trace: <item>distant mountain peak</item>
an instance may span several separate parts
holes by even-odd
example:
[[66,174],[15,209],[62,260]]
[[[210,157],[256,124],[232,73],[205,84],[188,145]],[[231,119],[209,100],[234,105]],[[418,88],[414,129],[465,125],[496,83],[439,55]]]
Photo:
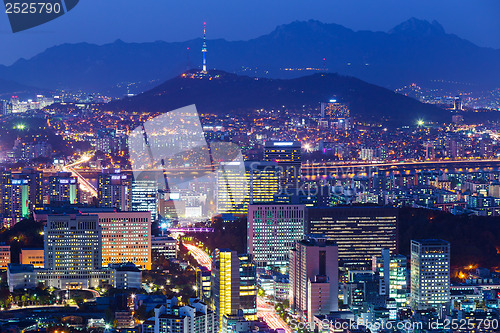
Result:
[[341,25],[332,23],[324,23],[320,21],[311,19],[306,21],[301,21],[297,20],[290,23],[284,24],[277,26],[275,30],[269,34],[271,37],[278,38],[286,36],[311,36],[311,34],[324,36],[332,33],[347,32],[352,32],[352,30],[345,27]]
[[[500,76],[492,74],[500,72],[500,50],[480,47],[445,31],[439,23],[412,18],[392,29],[389,33],[364,30],[355,31],[333,23],[323,23],[316,20],[296,21],[281,25],[269,33],[246,41],[228,41],[220,39],[209,40],[209,68],[224,69],[228,72],[270,78],[291,78],[318,71],[337,72],[343,75],[353,76],[394,89],[411,82],[423,83],[435,80],[470,83],[481,88],[493,89],[500,86]],[[119,40],[101,45],[84,43],[57,45],[29,59],[20,60],[9,66],[0,66],[0,78],[32,87],[58,88],[76,90],[102,91],[113,96],[121,96],[126,92],[125,83],[133,83],[135,92],[151,89],[156,82],[179,75],[189,67],[200,68],[202,39],[198,38],[182,42],[158,42],[130,43]]]
[[389,31],[389,34],[398,34],[412,36],[418,36],[423,37],[431,35],[443,35],[446,33],[442,25],[435,20],[431,22],[424,20],[418,19],[413,17],[408,20],[398,25]]

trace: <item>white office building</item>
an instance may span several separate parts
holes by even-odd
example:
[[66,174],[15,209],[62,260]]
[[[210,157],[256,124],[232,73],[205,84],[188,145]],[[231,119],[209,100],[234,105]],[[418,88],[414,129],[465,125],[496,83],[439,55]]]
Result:
[[423,240],[411,240],[411,304],[413,309],[418,310],[424,310],[432,308],[438,310],[444,305],[450,302],[450,243],[444,240],[428,239]]
[[280,267],[287,267],[289,259],[289,251],[293,249],[296,241],[302,240],[304,236],[305,220],[305,205],[285,205],[264,204],[260,205],[250,205],[248,210],[247,221],[248,238],[247,239],[247,252],[253,255],[254,260],[258,267],[264,267],[268,265],[272,265]]
[[132,211],[151,212],[151,217],[152,221],[156,221],[158,214],[157,215],[158,208],[157,204],[158,202],[158,185],[156,180],[134,180],[132,184],[131,199],[131,205]]

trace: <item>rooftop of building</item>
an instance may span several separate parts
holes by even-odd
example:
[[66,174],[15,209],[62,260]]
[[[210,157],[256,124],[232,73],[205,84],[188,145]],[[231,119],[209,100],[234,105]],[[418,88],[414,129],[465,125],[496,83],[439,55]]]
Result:
[[162,314],[158,317],[160,318],[167,319],[179,319],[183,317],[181,316],[171,314]]
[[198,266],[198,267],[197,269],[203,272],[210,272],[210,271],[207,267],[203,266]]
[[129,262],[125,263],[121,263],[113,264],[109,264],[109,268],[116,269],[114,270],[118,271],[139,272],[140,271],[138,267],[133,263],[132,262]]
[[274,147],[279,148],[289,148],[291,147],[295,148],[299,148],[301,147],[301,143],[297,141],[266,141],[265,143],[265,147],[268,148]]
[[381,206],[374,204],[354,204],[352,205],[339,205],[331,207],[307,207],[308,211],[312,212],[325,211],[341,211],[345,210],[345,211],[368,210],[377,210],[381,211],[385,210],[397,212],[398,208],[390,206]]
[[168,236],[153,236],[152,234],[151,239],[153,241],[175,241],[177,240],[172,237]]
[[301,244],[307,246],[317,246],[322,247],[331,246],[335,246],[337,245],[335,241],[328,239],[325,235],[319,234],[306,234],[304,239],[298,242]]
[[9,263],[7,266],[10,273],[19,273],[34,272],[34,265],[30,264],[23,264],[13,263]]
[[418,239],[416,240],[412,240],[412,243],[418,243],[424,245],[447,245],[451,244],[447,241],[440,239]]

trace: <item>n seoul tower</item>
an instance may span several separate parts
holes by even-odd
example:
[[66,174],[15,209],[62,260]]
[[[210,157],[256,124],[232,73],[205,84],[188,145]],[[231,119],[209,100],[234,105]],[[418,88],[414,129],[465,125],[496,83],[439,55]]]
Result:
[[207,72],[206,59],[207,48],[206,41],[206,22],[204,22],[203,31],[203,44],[202,48],[203,60],[203,67],[202,72],[205,73]]

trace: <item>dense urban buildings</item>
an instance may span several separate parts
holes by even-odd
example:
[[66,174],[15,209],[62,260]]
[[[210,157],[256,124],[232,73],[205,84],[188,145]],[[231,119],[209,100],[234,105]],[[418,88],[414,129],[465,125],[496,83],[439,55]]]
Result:
[[296,241],[302,240],[304,236],[305,220],[306,214],[305,205],[288,205],[263,204],[259,205],[250,205],[248,210],[247,219],[247,249],[248,253],[253,255],[254,260],[259,267],[272,266],[286,268],[288,264],[288,259],[289,251],[293,248]]
[[235,161],[231,162],[222,162],[217,173],[217,209],[218,213],[246,214],[248,209],[248,205],[253,203],[272,202],[275,194],[279,193],[279,172],[278,165],[274,162],[261,162],[254,161],[242,162]]
[[[252,259],[252,255],[244,254],[237,255],[236,251],[232,251],[228,249],[216,249],[213,254],[213,261],[210,282],[211,289],[210,294],[210,300],[214,305],[216,316],[216,321],[220,330],[224,330],[227,326],[228,318],[239,316],[249,321],[257,320],[257,303],[256,266]],[[197,271],[198,285],[204,290],[206,290],[207,275],[201,268]],[[206,296],[206,292],[201,291],[200,293]]]
[[49,203],[63,203],[76,204],[80,202],[79,197],[79,186],[77,178],[72,176],[70,172],[58,172],[56,176],[49,177]]
[[441,311],[441,307],[447,305],[450,301],[450,243],[444,240],[428,239],[422,240],[412,240],[411,245],[411,304],[414,309],[421,310],[433,309]]
[[281,189],[290,188],[298,188],[301,176],[301,143],[296,141],[290,142],[278,141],[280,142],[272,141],[266,141],[264,149],[264,160],[278,163],[280,171],[280,181]]
[[77,216],[74,220],[69,216],[62,215],[60,216],[49,216],[46,227],[44,229],[44,267],[49,270],[57,270],[66,271],[93,270],[102,268],[102,226],[99,224],[97,215]]
[[142,281],[142,273],[133,263],[124,261],[110,265],[106,268],[102,268],[102,229],[98,221],[98,215],[78,215],[74,217],[67,215],[52,215],[48,217],[47,224],[44,230],[44,268],[35,268],[33,264],[19,264],[15,263],[7,265],[7,276],[10,292],[20,288],[33,289],[41,283],[47,287],[62,289],[82,289],[97,288],[109,285],[119,289],[140,288]]
[[166,259],[177,258],[177,240],[171,237],[165,236],[153,236],[151,239],[151,261],[157,261],[162,256]]
[[142,333],[160,333],[187,332],[212,333],[218,332],[216,325],[216,319],[213,311],[210,310],[207,305],[199,300],[195,299],[190,300],[189,305],[179,306],[175,297],[167,303],[159,306],[154,309],[154,317],[150,318],[142,323]]
[[315,235],[309,234],[303,240],[296,242],[296,248],[290,251],[289,267],[290,283],[289,299],[292,310],[298,313],[298,315],[306,321],[313,322],[313,315],[322,314],[327,314],[338,309],[338,290],[339,286],[338,279],[338,248],[334,241],[328,239],[322,235]]
[[[447,82],[445,73],[477,73],[473,68],[441,68],[431,85],[399,82],[395,92],[349,77],[328,73],[333,68],[350,68],[349,73],[374,73],[378,64],[365,57],[327,59],[331,26],[311,21],[282,26],[261,40],[309,41],[304,50],[318,50],[313,62],[300,65],[270,54],[280,65],[273,71],[237,56],[236,74],[211,69],[207,63],[206,23],[203,23],[203,39],[192,40],[177,59],[184,59],[186,71],[154,89],[153,85],[167,73],[157,66],[154,76],[140,82],[147,69],[134,77],[118,73],[120,81],[98,89],[113,95],[85,91],[90,85],[70,89],[59,83],[52,96],[29,95],[48,75],[39,75],[35,82],[24,81],[37,66],[19,76],[20,86],[0,77],[0,233],[0,270],[7,270],[0,280],[0,312],[0,326],[10,332],[38,331],[65,332],[68,325],[84,330],[127,333],[214,332],[230,333],[353,332],[417,332],[443,329],[456,321],[468,327],[457,331],[497,332],[500,315],[499,245],[495,238],[495,220],[500,214],[500,129],[497,112],[500,108],[500,88],[480,86],[457,79]],[[418,54],[427,44],[450,47],[447,60],[452,67],[475,45],[463,44],[461,51],[444,42],[449,36],[438,24],[412,19],[388,33],[383,43],[418,40]],[[31,59],[0,67],[0,75],[13,75]],[[104,65],[108,52],[82,53],[90,70],[95,53]],[[113,74],[103,67],[72,78],[81,83],[95,72]],[[292,77],[301,72],[317,74],[297,79],[273,79],[277,72]],[[126,50],[127,44],[119,41],[100,50]],[[391,54],[415,54],[415,50],[391,48]],[[194,45],[201,64],[189,64]],[[155,43],[155,55],[171,57],[161,52],[162,43]],[[481,232],[461,235],[459,230],[473,230],[477,224]],[[413,80],[411,71],[404,74],[405,80]],[[473,54],[483,63],[480,49]],[[16,91],[4,93],[4,85]],[[57,56],[58,47],[48,50]],[[321,326],[327,321],[335,327]]]
[[112,212],[98,209],[92,210],[86,210],[82,209],[82,213],[94,214],[98,216],[98,222],[102,230],[102,266],[105,267],[113,263],[131,262],[145,269],[151,269],[151,216],[150,212]]
[[152,221],[156,221],[157,217],[158,207],[158,185],[156,180],[135,180],[132,182],[131,193],[131,211],[137,211],[150,212]]
[[373,256],[372,268],[374,272],[378,277],[379,291],[379,295],[394,299],[398,308],[404,308],[407,304],[407,292],[408,288],[407,279],[407,258],[402,255],[391,255],[389,249],[383,249],[381,255],[382,256]]
[[357,207],[348,207],[314,208],[308,209],[307,216],[307,233],[322,234],[329,239],[335,242],[338,246],[340,265],[346,267],[357,267],[366,268],[371,267],[372,257],[379,254],[385,248],[390,249],[391,254],[396,254],[397,248],[397,234],[398,214],[396,209],[388,207],[361,206]]
[[129,175],[122,173],[120,169],[103,169],[102,173],[99,177],[98,182],[98,191],[99,207],[110,207],[125,211],[130,211],[131,179]]

